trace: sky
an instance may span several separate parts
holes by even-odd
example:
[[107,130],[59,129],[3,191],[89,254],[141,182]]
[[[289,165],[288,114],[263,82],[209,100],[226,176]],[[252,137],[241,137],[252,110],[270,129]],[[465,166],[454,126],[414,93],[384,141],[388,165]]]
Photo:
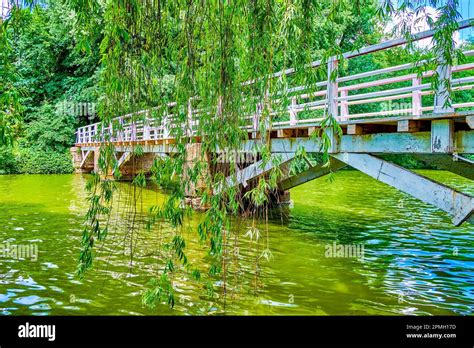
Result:
[[3,17],[7,15],[8,11],[8,0],[0,0],[0,17]]
[[[473,18],[474,16],[474,0],[460,0],[460,8],[459,12],[461,13],[463,19]],[[471,27],[461,31],[460,36],[461,40],[465,40],[470,36],[474,36],[474,29]]]
[[[474,0],[459,0],[459,6],[458,11],[461,15],[460,20],[468,19],[474,17]],[[405,13],[399,16],[394,17],[391,23],[385,26],[385,32],[388,34],[392,33],[393,28],[398,25],[401,21],[408,22],[406,21],[413,22],[415,18],[408,13],[411,11],[405,11]],[[466,41],[471,37],[474,37],[474,29],[471,27],[460,30],[453,35],[453,39],[457,46]],[[411,26],[411,32],[414,33],[429,30],[429,27],[425,19],[425,15],[420,14],[420,17],[424,19],[417,22]],[[430,47],[432,44],[431,39],[417,41],[416,45],[420,47]],[[436,9],[430,6],[427,6],[425,11],[433,18],[437,18],[437,13]],[[439,6],[446,3],[447,0],[441,0]],[[398,0],[399,4],[403,1],[402,0]],[[430,1],[425,0],[428,5]]]
[[[462,17],[461,19],[465,19],[474,18],[474,0],[458,0],[459,2],[459,7],[458,11],[459,11]],[[470,36],[474,36],[474,30],[472,27],[460,31],[460,38],[461,40],[465,40]],[[440,3],[443,4],[447,4],[445,3],[449,0],[441,0]],[[400,2],[401,4],[401,0],[397,0]]]

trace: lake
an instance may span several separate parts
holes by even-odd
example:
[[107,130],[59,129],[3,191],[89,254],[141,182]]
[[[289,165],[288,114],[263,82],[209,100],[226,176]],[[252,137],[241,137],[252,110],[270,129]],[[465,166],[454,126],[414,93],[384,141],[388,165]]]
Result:
[[[253,221],[241,219],[233,224],[239,237],[238,254],[230,257],[226,296],[219,290],[222,280],[215,280],[216,294],[212,297],[207,294],[205,285],[178,269],[173,280],[176,302],[173,310],[163,303],[151,309],[142,305],[142,294],[151,278],[163,267],[163,243],[167,242],[172,232],[170,225],[162,224],[148,231],[142,228],[147,220],[147,211],[150,206],[164,201],[167,194],[152,187],[134,193],[130,184],[120,183],[115,197],[111,231],[104,244],[97,244],[93,267],[81,281],[74,276],[79,256],[84,217],[87,207],[85,186],[87,177],[79,175],[0,175],[0,252],[0,313],[4,315],[347,315],[473,315],[474,309],[474,225],[453,226],[447,214],[355,171],[344,170],[335,174],[333,182],[322,177],[291,190],[292,207],[272,211],[268,225],[258,225],[262,234],[258,241],[247,233]],[[196,212],[181,230],[187,241],[187,254],[191,263],[206,270],[206,248],[198,242],[196,226],[202,215]],[[474,194],[473,182],[445,171],[418,171],[467,193]],[[138,203],[135,210],[130,206],[134,198]],[[132,216],[135,224],[130,226]]]

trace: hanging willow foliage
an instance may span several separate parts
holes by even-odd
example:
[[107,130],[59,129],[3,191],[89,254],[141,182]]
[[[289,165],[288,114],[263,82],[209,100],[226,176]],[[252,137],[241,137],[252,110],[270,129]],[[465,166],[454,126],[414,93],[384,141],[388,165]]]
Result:
[[15,35],[19,29],[19,25],[21,22],[21,12],[20,8],[16,6],[12,6],[8,18],[2,19],[0,16],[0,146],[11,146],[18,133],[21,122],[21,116],[23,111],[23,107],[21,103],[21,98],[26,92],[17,86],[20,76],[12,61],[13,54],[11,45],[12,35]]
[[[151,176],[159,185],[165,185],[171,179],[179,178],[181,184],[173,186],[165,204],[151,208],[147,229],[165,222],[174,227],[170,251],[164,253],[166,260],[144,295],[143,302],[150,307],[161,301],[174,306],[173,277],[178,268],[188,272],[195,280],[205,282],[211,296],[214,291],[216,277],[220,277],[224,296],[230,281],[227,277],[229,268],[233,267],[233,254],[239,243],[239,229],[235,227],[243,215],[253,221],[245,236],[258,244],[254,272],[258,273],[260,260],[271,258],[268,242],[268,226],[264,236],[257,227],[258,222],[267,221],[269,197],[275,193],[282,170],[277,164],[268,176],[264,176],[244,196],[225,179],[235,175],[238,168],[237,157],[231,157],[227,166],[211,173],[212,166],[219,166],[211,155],[219,152],[238,153],[248,135],[241,127],[257,109],[260,113],[260,138],[254,150],[264,162],[281,160],[271,155],[268,126],[278,114],[271,111],[285,110],[291,100],[287,90],[289,86],[312,86],[315,82],[327,79],[326,65],[311,69],[306,66],[309,62],[320,60],[324,62],[331,56],[339,56],[344,48],[370,43],[376,17],[366,31],[350,32],[356,27],[363,28],[357,17],[362,8],[375,10],[378,2],[374,0],[254,0],[250,1],[136,0],[68,0],[69,4],[75,9],[84,31],[93,30],[89,14],[102,15],[105,27],[101,50],[103,72],[101,82],[104,93],[99,109],[103,127],[111,127],[117,132],[122,126],[113,120],[118,115],[130,114],[136,122],[152,117],[160,123],[174,119],[171,134],[175,139],[175,155],[155,161]],[[94,175],[88,187],[90,207],[84,232],[78,273],[81,277],[92,264],[92,252],[95,241],[103,241],[109,229],[108,224],[115,188],[109,179]],[[190,190],[195,190],[207,209],[196,231],[199,238],[208,248],[209,268],[204,272],[191,263],[186,253],[186,243],[182,233],[189,209],[182,204]],[[434,49],[442,49],[446,57],[451,57],[452,44],[447,39],[455,28],[456,13],[452,13],[456,1],[448,1],[443,15],[433,25],[439,32]],[[117,166],[112,143],[106,143],[101,147],[99,165],[102,173],[109,173]],[[199,110],[199,123],[195,130],[201,145],[195,149],[187,131],[192,127],[188,116],[189,110]],[[133,190],[140,190],[145,184],[145,174],[139,171],[132,182]],[[380,13],[386,16],[397,10],[392,1],[386,1]],[[327,116],[323,126],[337,130],[338,126],[331,114]],[[318,134],[323,138],[321,151],[326,154],[330,144],[325,131]],[[189,165],[190,151],[200,151],[200,159]],[[143,149],[137,146],[132,150],[136,158],[143,155]],[[294,69],[291,74],[275,74],[290,68]],[[114,176],[119,179],[121,173],[115,169]]]

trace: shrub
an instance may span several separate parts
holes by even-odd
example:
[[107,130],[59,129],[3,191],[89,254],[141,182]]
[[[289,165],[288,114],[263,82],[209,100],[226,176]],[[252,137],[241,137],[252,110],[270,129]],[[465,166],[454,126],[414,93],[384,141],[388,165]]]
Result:
[[50,150],[39,150],[31,148],[24,148],[19,151],[17,158],[18,168],[18,172],[28,174],[63,174],[72,173],[74,169],[72,163],[70,152],[57,152]]
[[17,163],[15,156],[11,147],[6,146],[2,146],[1,148],[0,146],[0,174],[13,174],[18,172],[18,168]]

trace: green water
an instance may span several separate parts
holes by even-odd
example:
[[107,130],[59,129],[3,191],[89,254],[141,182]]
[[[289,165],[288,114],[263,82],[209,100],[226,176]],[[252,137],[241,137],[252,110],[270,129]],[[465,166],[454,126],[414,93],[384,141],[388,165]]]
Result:
[[[142,293],[148,281],[162,265],[162,256],[157,251],[170,232],[166,227],[146,232],[130,231],[125,221],[132,213],[126,203],[131,197],[130,186],[121,183],[113,217],[115,232],[111,232],[104,245],[98,245],[94,267],[81,282],[74,276],[80,246],[81,226],[86,208],[85,178],[78,175],[48,176],[0,176],[0,244],[36,246],[38,257],[14,258],[0,255],[0,313],[7,315],[173,315],[196,314],[279,315],[386,315],[405,314],[428,315],[455,314],[472,315],[474,310],[474,227],[466,224],[460,227],[452,227],[448,215],[355,171],[341,171],[335,175],[334,183],[322,178],[293,189],[291,195],[294,205],[279,218],[271,220],[268,227],[268,244],[271,254],[270,260],[255,261],[262,251],[244,235],[250,221],[239,221],[242,244],[239,250],[239,279],[225,298],[217,291],[215,298],[209,298],[203,285],[178,272],[174,281],[176,302],[174,310],[160,304],[154,309],[144,307],[141,302]],[[446,172],[423,171],[427,175],[474,195],[472,182]],[[327,250],[332,244],[364,246],[363,258],[328,258]],[[198,243],[192,228],[185,227],[190,261],[198,264],[206,251]],[[164,199],[163,193],[147,188],[138,199],[143,210]],[[138,212],[135,223],[144,223],[144,216]],[[189,224],[194,227],[198,216]],[[259,272],[258,277],[253,276],[256,268]]]

